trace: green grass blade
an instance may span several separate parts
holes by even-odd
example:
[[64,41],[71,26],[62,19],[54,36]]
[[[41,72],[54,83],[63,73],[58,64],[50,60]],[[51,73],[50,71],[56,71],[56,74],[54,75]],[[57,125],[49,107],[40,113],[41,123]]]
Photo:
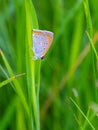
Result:
[[30,11],[31,15],[31,18],[32,26],[34,29],[38,29],[39,28],[37,16],[35,10],[34,6],[32,2],[32,0],[30,0],[30,4],[31,12]]
[[[64,30],[65,28],[66,30],[67,24],[68,24],[70,20],[72,20],[77,11],[80,7],[82,3],[82,0],[77,0],[77,1],[73,7],[68,13],[66,17],[64,19],[61,26],[60,27],[60,28],[56,33],[54,41],[54,45],[55,45],[62,34],[63,34]],[[53,46],[52,45],[52,47],[53,47]]]
[[[38,24],[36,14],[34,8],[34,7],[31,2],[31,1],[28,2],[25,0],[26,16],[26,28],[27,32],[26,47],[26,61],[27,75],[28,91],[29,98],[30,112],[32,112],[32,106],[33,104],[33,109],[34,117],[33,117],[31,117],[31,120],[32,122],[32,118],[34,118],[33,119],[35,122],[35,124],[36,130],[39,130],[40,129],[39,116],[39,108],[38,110],[39,103],[37,99],[36,84],[35,86],[36,75],[38,71],[38,75],[39,74],[39,70],[37,70],[37,72],[36,73],[36,68],[39,68],[37,67],[36,67],[36,63],[38,62],[38,66],[40,66],[40,59],[39,61],[36,61],[32,59],[33,55],[32,48],[33,45],[32,40],[32,29],[34,28],[38,28]],[[38,82],[37,85],[39,88],[39,80],[40,82],[39,77],[37,81]],[[38,78],[39,76],[37,75]]]
[[83,0],[84,9],[86,17],[87,25],[88,32],[91,38],[92,38],[93,34],[93,29],[92,24],[91,17],[90,13],[88,0]]
[[[30,118],[29,116],[30,124],[30,128],[31,130],[34,129],[34,119],[32,113],[32,93],[33,91],[33,95],[35,98],[36,101],[35,89],[32,88],[35,88],[34,76],[33,72],[34,74],[33,68],[34,70],[34,61],[30,61],[32,60],[33,53],[32,52],[32,27],[30,13],[30,6],[29,2],[28,2],[25,0],[26,15],[26,28],[27,32],[26,45],[26,64],[27,76],[28,94],[29,106],[29,110],[31,114]],[[37,112],[35,111],[34,110],[34,115],[36,119],[35,113]],[[33,104],[36,111],[35,105],[35,103]],[[32,121],[33,122],[33,126],[32,123]],[[31,69],[32,66],[32,71]]]
[[[86,115],[87,115],[87,119],[88,117],[90,120],[94,120],[93,119],[96,115],[93,111],[93,114],[91,110],[91,108],[89,108]],[[89,123],[85,120],[83,124],[83,130],[85,130],[88,124]],[[92,114],[91,116],[91,112]]]
[[[16,117],[17,117],[16,121],[17,121],[16,125],[17,129],[15,130],[28,130],[26,129],[30,130],[26,127],[25,119],[25,115],[23,110],[22,105],[20,101],[18,101],[16,107]],[[28,117],[27,120],[28,122]],[[29,124],[30,126],[30,121]]]
[[[9,78],[8,74],[7,74],[1,65],[0,64],[0,68],[3,73],[7,79]],[[10,84],[11,85],[14,90],[15,88],[14,86],[11,81]]]
[[0,130],[6,130],[8,125],[9,124],[14,112],[15,112],[16,105],[18,101],[18,98],[16,97],[14,97],[9,105],[6,109],[5,113],[2,119],[1,121],[0,119]]
[[[95,89],[96,88],[96,84],[95,83],[97,79],[97,74],[98,70],[96,66],[96,60],[98,61],[98,55],[96,50],[94,46],[92,41],[93,33],[93,27],[91,17],[90,9],[89,8],[89,3],[91,3],[87,0],[83,0],[84,9],[86,17],[87,29],[87,33],[88,31],[87,35],[89,39],[92,51],[92,59],[93,73],[94,77],[93,75],[94,79],[94,82],[93,80],[94,84]],[[98,99],[98,91],[96,91],[96,99]],[[94,56],[95,53],[95,57]],[[94,58],[96,57],[96,59]]]
[[20,77],[26,74],[24,73],[20,74],[19,74],[7,79],[7,80],[4,81],[0,83],[0,88],[7,84]]
[[72,102],[77,108],[86,120],[93,130],[95,130],[94,126],[92,124],[89,120],[85,115],[83,112],[73,99],[70,97],[70,99]]
[[[26,103],[26,99],[20,85],[18,81],[16,80],[14,80],[13,83],[17,92],[17,93],[20,97],[21,100],[28,115],[29,115],[29,111],[27,101]],[[14,74],[6,58],[1,50],[0,51],[1,55],[5,65],[8,71],[10,76],[14,76]]]
[[[69,64],[72,68],[73,65],[76,61],[76,59],[79,53],[79,51],[81,47],[81,43],[83,35],[83,27],[81,26],[83,23],[83,14],[80,10],[78,14],[76,17],[75,30],[74,31],[76,32],[73,33],[73,37],[71,49],[70,60]],[[82,10],[82,7],[79,9]]]
[[98,55],[96,50],[94,46],[94,44],[88,32],[86,32],[87,35],[90,42],[90,44],[95,54],[97,60],[98,62]]

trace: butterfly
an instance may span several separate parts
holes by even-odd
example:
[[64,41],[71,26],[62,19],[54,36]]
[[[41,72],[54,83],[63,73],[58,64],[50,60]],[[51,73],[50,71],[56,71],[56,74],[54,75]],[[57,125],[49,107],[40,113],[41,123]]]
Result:
[[49,31],[43,30],[41,30],[33,29],[32,38],[33,45],[34,59],[43,59],[50,47],[52,43],[53,39],[53,33]]

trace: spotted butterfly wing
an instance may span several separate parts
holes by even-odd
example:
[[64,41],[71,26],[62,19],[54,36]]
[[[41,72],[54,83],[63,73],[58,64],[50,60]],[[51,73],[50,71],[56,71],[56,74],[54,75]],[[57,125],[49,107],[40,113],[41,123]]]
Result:
[[34,28],[33,33],[33,39],[32,37],[33,41],[33,50],[35,59],[40,59],[44,57],[51,45],[53,40],[53,33],[49,31],[35,30]]

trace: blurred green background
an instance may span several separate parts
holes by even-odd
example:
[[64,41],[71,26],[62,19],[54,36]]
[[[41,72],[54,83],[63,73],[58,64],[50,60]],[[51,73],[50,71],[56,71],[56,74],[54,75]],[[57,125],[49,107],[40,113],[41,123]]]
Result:
[[[40,120],[41,130],[93,130],[98,130],[98,75],[98,65],[93,51],[91,47],[87,36],[85,32],[87,30],[87,26],[88,21],[85,15],[87,13],[84,8],[83,1],[81,0],[32,0],[32,5],[34,6],[36,13],[39,26],[39,29],[52,31],[54,34],[54,38],[53,43],[50,49],[45,58],[41,63],[40,78],[40,91],[39,95],[40,103]],[[26,15],[25,10],[24,0],[0,0],[0,48],[3,52],[5,56],[15,75],[22,73],[26,73],[26,66],[25,57],[26,53],[25,46],[25,38],[27,34],[26,25]],[[28,127],[29,123],[28,118],[24,109],[20,101],[15,98],[17,95],[16,90],[11,86],[14,86],[10,83],[0,88],[0,130],[30,130]],[[98,47],[97,43],[98,39],[98,0],[90,0],[88,1],[92,23],[93,30],[93,34],[92,38],[95,45],[96,50],[98,51]],[[4,81],[10,76],[0,54],[0,82]],[[20,82],[22,90],[25,96],[28,97],[27,91],[27,87],[26,76],[22,76],[17,80]]]

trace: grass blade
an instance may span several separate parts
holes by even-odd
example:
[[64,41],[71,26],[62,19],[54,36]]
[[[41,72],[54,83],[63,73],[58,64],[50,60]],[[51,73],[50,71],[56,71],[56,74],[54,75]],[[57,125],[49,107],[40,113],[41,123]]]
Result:
[[[28,106],[26,100],[26,99],[22,90],[20,86],[20,85],[17,80],[14,80],[13,83],[17,92],[17,93],[20,97],[21,100],[28,115],[29,115],[29,111]],[[10,76],[14,76],[14,74],[6,58],[1,50],[0,51],[1,55],[5,65],[8,71]]]
[[7,80],[4,81],[0,83],[0,88],[7,84],[11,82],[17,78],[21,77],[22,76],[26,74],[24,73],[20,74],[19,74],[7,79]]
[[88,0],[83,0],[84,9],[86,17],[87,25],[88,32],[91,38],[92,38],[93,34],[93,29],[92,24],[91,17],[90,13]]
[[1,121],[0,119],[0,130],[4,130],[7,129],[7,125],[8,125],[12,117],[16,107],[17,101],[18,103],[18,98],[15,96],[9,105],[6,109],[5,113],[2,119]]
[[88,32],[86,32],[87,35],[90,42],[90,44],[95,54],[97,60],[98,62],[98,55],[96,50],[94,46],[94,44]]
[[[31,118],[30,121],[31,119],[31,123],[33,118],[33,122],[34,120],[36,130],[39,130],[40,129],[39,120],[40,120],[39,117],[39,99],[37,97],[37,93],[38,91],[38,96],[39,94],[39,86],[40,78],[39,74],[40,70],[40,62],[42,61],[38,60],[39,61],[32,60],[33,55],[32,48],[32,29],[34,28],[38,28],[38,23],[34,7],[31,1],[32,0],[28,0],[30,1],[28,3],[27,0],[25,0],[26,16],[26,28],[27,32],[26,45],[26,63],[27,75],[28,91],[29,99],[30,113],[32,113],[32,106],[33,104],[33,108],[34,118],[33,116],[29,117]],[[37,92],[36,91],[36,81],[37,81]],[[37,76],[37,78],[38,80],[36,80],[36,74]],[[31,129],[33,129],[32,127]]]
[[72,102],[77,108],[86,120],[93,130],[95,130],[94,126],[92,124],[89,120],[85,115],[83,112],[73,99],[70,97],[70,99]]

